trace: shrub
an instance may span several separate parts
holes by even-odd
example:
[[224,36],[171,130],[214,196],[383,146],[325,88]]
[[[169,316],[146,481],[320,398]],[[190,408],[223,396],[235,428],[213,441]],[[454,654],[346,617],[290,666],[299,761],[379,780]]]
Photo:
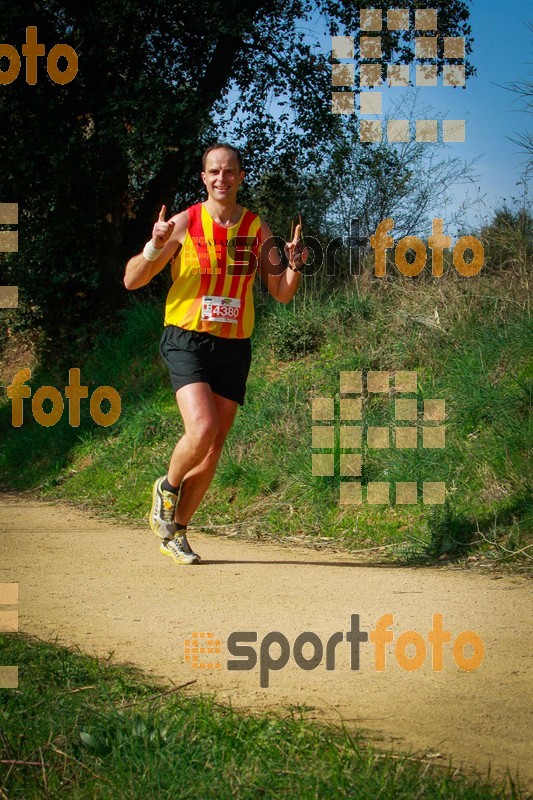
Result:
[[311,308],[301,309],[296,313],[291,309],[281,307],[267,317],[267,335],[277,355],[284,359],[290,359],[317,350],[326,337],[321,321]]
[[444,555],[458,554],[466,549],[471,541],[474,530],[474,525],[467,517],[455,510],[448,498],[443,505],[432,508],[428,516],[427,524],[430,537],[430,542],[428,548],[430,555],[437,557]]

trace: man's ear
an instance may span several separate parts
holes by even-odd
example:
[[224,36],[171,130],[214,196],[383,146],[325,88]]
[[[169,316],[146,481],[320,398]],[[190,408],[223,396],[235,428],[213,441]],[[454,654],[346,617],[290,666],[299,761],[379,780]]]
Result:
[[206,184],[206,177],[205,172],[202,172],[201,174],[201,178],[204,184],[205,186]]
[[240,181],[239,185],[241,185],[243,183],[245,176],[245,172],[241,170],[240,173]]

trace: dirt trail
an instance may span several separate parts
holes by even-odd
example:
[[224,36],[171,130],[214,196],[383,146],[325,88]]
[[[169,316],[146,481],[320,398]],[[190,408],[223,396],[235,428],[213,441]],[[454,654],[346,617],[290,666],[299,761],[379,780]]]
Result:
[[[127,526],[75,511],[70,506],[34,501],[14,495],[0,495],[0,582],[18,582],[20,629],[46,639],[50,634],[91,654],[108,655],[112,650],[115,660],[132,662],[154,675],[167,677],[178,684],[197,678],[197,683],[186,691],[215,691],[219,700],[256,710],[303,704],[314,708],[308,715],[319,720],[342,720],[369,730],[381,746],[413,750],[434,761],[486,771],[490,763],[493,776],[519,772],[522,785],[533,789],[533,760],[531,756],[531,668],[530,645],[532,610],[530,583],[519,577],[498,577],[460,570],[392,567],[362,563],[347,555],[194,534],[192,541],[204,559],[199,567],[180,567],[159,553],[156,537],[145,527]],[[484,641],[484,661],[476,671],[467,672],[455,665],[451,645],[445,645],[442,672],[432,671],[430,644],[422,667],[409,673],[397,664],[394,645],[388,645],[385,672],[375,671],[373,643],[362,642],[360,670],[350,669],[350,645],[344,640],[337,646],[335,671],[325,671],[325,643],[335,631],[349,631],[351,614],[360,614],[361,631],[371,631],[382,614],[394,613],[394,641],[406,630],[417,630],[426,639],[434,613],[442,613],[453,640],[464,630],[475,630]],[[256,652],[268,631],[282,631],[291,645],[291,657],[283,670],[270,673],[270,687],[260,688],[259,666],[249,671],[228,671],[226,640],[232,631],[257,631]],[[220,670],[194,669],[184,659],[184,641],[202,630],[221,639]],[[314,631],[324,642],[324,659],[313,671],[303,671],[293,660],[292,645],[302,631]],[[302,654],[309,659],[312,648],[307,644]],[[279,646],[271,645],[272,657],[278,657]],[[21,686],[30,677],[20,673]]]

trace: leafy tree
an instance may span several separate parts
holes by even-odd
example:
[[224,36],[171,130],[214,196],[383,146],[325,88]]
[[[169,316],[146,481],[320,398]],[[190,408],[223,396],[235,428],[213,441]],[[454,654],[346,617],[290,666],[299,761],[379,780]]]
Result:
[[[72,82],[60,86],[47,77],[44,58],[39,60],[37,85],[27,85],[22,72],[14,82],[0,87],[0,199],[20,204],[20,253],[2,258],[3,282],[20,286],[21,305],[14,318],[25,324],[41,324],[51,336],[82,329],[93,317],[111,314],[126,297],[121,278],[126,259],[141,248],[161,203],[183,205],[199,198],[198,165],[203,146],[218,138],[220,108],[229,106],[235,122],[232,132],[243,145],[252,183],[260,180],[261,172],[273,165],[290,176],[315,163],[342,123],[330,110],[331,75],[328,49],[310,40],[306,27],[321,19],[317,31],[351,35],[358,33],[358,8],[373,7],[371,0],[224,0],[197,0],[193,3],[158,0],[96,0],[82,4],[69,0],[16,0],[4,8],[0,23],[0,40],[21,49],[27,25],[37,25],[39,41],[48,49],[62,41],[73,46],[79,56],[79,72]],[[465,36],[470,49],[467,1],[439,0],[439,34]],[[412,59],[411,32],[383,31],[383,58]],[[410,0],[402,5],[411,9],[425,4]]]
[[[473,162],[465,163],[462,159],[444,154],[444,142],[436,142],[429,149],[425,143],[413,140],[401,143],[382,142],[370,148],[358,140],[357,130],[351,119],[339,134],[333,139],[327,169],[327,182],[330,187],[331,203],[328,209],[328,216],[336,233],[347,232],[351,218],[359,218],[364,231],[373,232],[381,220],[391,216],[395,223],[395,236],[423,235],[431,230],[431,220],[436,216],[435,209],[442,208],[449,200],[447,193],[452,186],[473,181]],[[410,102],[402,101],[401,108],[391,111],[391,118],[411,119],[413,128],[415,119],[436,118],[435,112],[419,106],[416,94]],[[448,220],[448,224],[458,224],[464,216],[465,208],[461,205]]]

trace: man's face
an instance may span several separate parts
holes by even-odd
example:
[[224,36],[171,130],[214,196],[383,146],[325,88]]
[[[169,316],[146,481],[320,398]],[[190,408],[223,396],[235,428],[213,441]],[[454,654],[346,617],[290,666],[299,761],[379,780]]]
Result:
[[244,177],[244,171],[240,171],[237,157],[232,151],[222,148],[218,148],[209,152],[206,158],[205,171],[200,174],[211,198],[220,202],[229,201],[235,202],[238,188]]

